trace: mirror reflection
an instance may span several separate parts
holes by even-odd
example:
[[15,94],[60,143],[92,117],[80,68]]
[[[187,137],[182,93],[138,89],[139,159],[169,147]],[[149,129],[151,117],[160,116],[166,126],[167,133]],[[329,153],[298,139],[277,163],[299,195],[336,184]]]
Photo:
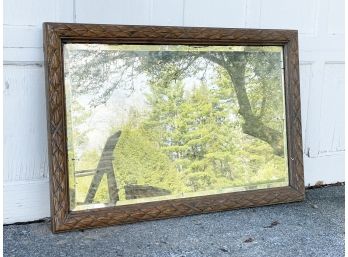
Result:
[[211,46],[155,45],[77,44],[64,44],[64,66],[68,147],[68,155],[70,210],[79,210],[206,195],[283,186],[288,186],[288,179],[283,72],[283,49],[279,46]]

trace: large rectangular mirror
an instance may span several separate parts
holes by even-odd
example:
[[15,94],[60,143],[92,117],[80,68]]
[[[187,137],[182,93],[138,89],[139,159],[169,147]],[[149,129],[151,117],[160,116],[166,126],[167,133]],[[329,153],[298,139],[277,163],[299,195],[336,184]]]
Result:
[[288,179],[283,62],[283,46],[206,46],[160,45],[78,44],[64,44],[64,70],[68,141],[69,184],[71,209],[76,210],[171,199],[245,190],[284,186],[288,185]]
[[[79,222],[75,220],[91,219],[92,214],[102,217],[102,223],[113,224],[210,211],[259,205],[299,200],[303,198],[303,184],[302,155],[299,113],[297,38],[292,38],[295,32],[289,31],[274,33],[267,38],[262,31],[243,30],[261,42],[236,37],[241,30],[223,29],[205,29],[199,41],[194,37],[199,29],[168,28],[166,38],[160,33],[150,40],[141,30],[148,27],[126,26],[111,26],[106,28],[117,30],[115,35],[106,35],[101,25],[72,25],[46,24],[46,34],[56,35],[59,39],[59,57],[55,51],[60,73],[53,76],[56,63],[50,57],[53,46],[46,42],[49,104],[52,108],[52,94],[58,93],[62,100],[58,103],[61,113],[58,118],[63,124],[60,145],[60,166],[53,161],[57,152],[53,152],[51,177],[53,192],[52,206],[57,196],[53,190],[64,190],[64,222],[56,220],[54,231],[93,226],[96,221]],[[161,213],[161,207],[179,204],[172,212]],[[49,107],[49,130],[57,117]],[[144,217],[132,219],[133,211],[143,209]],[[205,206],[208,199],[221,202],[221,206]],[[52,129],[51,144],[57,145],[54,138],[56,131]],[[189,37],[182,41],[180,32]],[[155,31],[163,27],[151,27]],[[221,37],[214,40],[213,34]],[[131,37],[138,32],[137,38]]]

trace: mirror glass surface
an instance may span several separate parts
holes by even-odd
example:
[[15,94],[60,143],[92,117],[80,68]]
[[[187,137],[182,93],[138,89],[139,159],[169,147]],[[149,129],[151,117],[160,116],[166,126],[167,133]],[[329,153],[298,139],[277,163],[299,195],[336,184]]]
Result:
[[69,44],[63,45],[67,133],[70,209],[74,211],[97,208],[241,191],[288,186],[288,171],[284,90],[283,48],[279,46],[209,46],[175,45]]

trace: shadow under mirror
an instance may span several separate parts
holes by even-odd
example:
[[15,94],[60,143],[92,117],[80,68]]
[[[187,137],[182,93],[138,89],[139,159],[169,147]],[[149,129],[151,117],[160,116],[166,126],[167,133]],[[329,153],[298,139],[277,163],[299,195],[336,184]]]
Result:
[[282,46],[218,46],[148,45],[75,44],[70,43],[63,46],[68,150],[70,209],[73,211],[154,201],[284,186],[288,186],[288,172],[284,93],[283,50]]

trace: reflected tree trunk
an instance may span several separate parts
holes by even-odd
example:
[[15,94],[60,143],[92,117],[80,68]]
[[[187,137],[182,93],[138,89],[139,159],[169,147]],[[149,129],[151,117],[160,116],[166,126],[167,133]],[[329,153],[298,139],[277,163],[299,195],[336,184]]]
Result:
[[262,140],[268,143],[272,147],[275,154],[279,156],[284,156],[284,146],[282,133],[265,125],[262,121],[260,117],[253,112],[246,89],[245,74],[247,62],[246,53],[242,52],[240,53],[230,53],[232,54],[217,53],[213,55],[206,55],[205,58],[223,67],[227,72],[230,78],[232,86],[234,87],[239,107],[239,114],[243,117],[244,121],[242,125],[242,129],[244,133]]

